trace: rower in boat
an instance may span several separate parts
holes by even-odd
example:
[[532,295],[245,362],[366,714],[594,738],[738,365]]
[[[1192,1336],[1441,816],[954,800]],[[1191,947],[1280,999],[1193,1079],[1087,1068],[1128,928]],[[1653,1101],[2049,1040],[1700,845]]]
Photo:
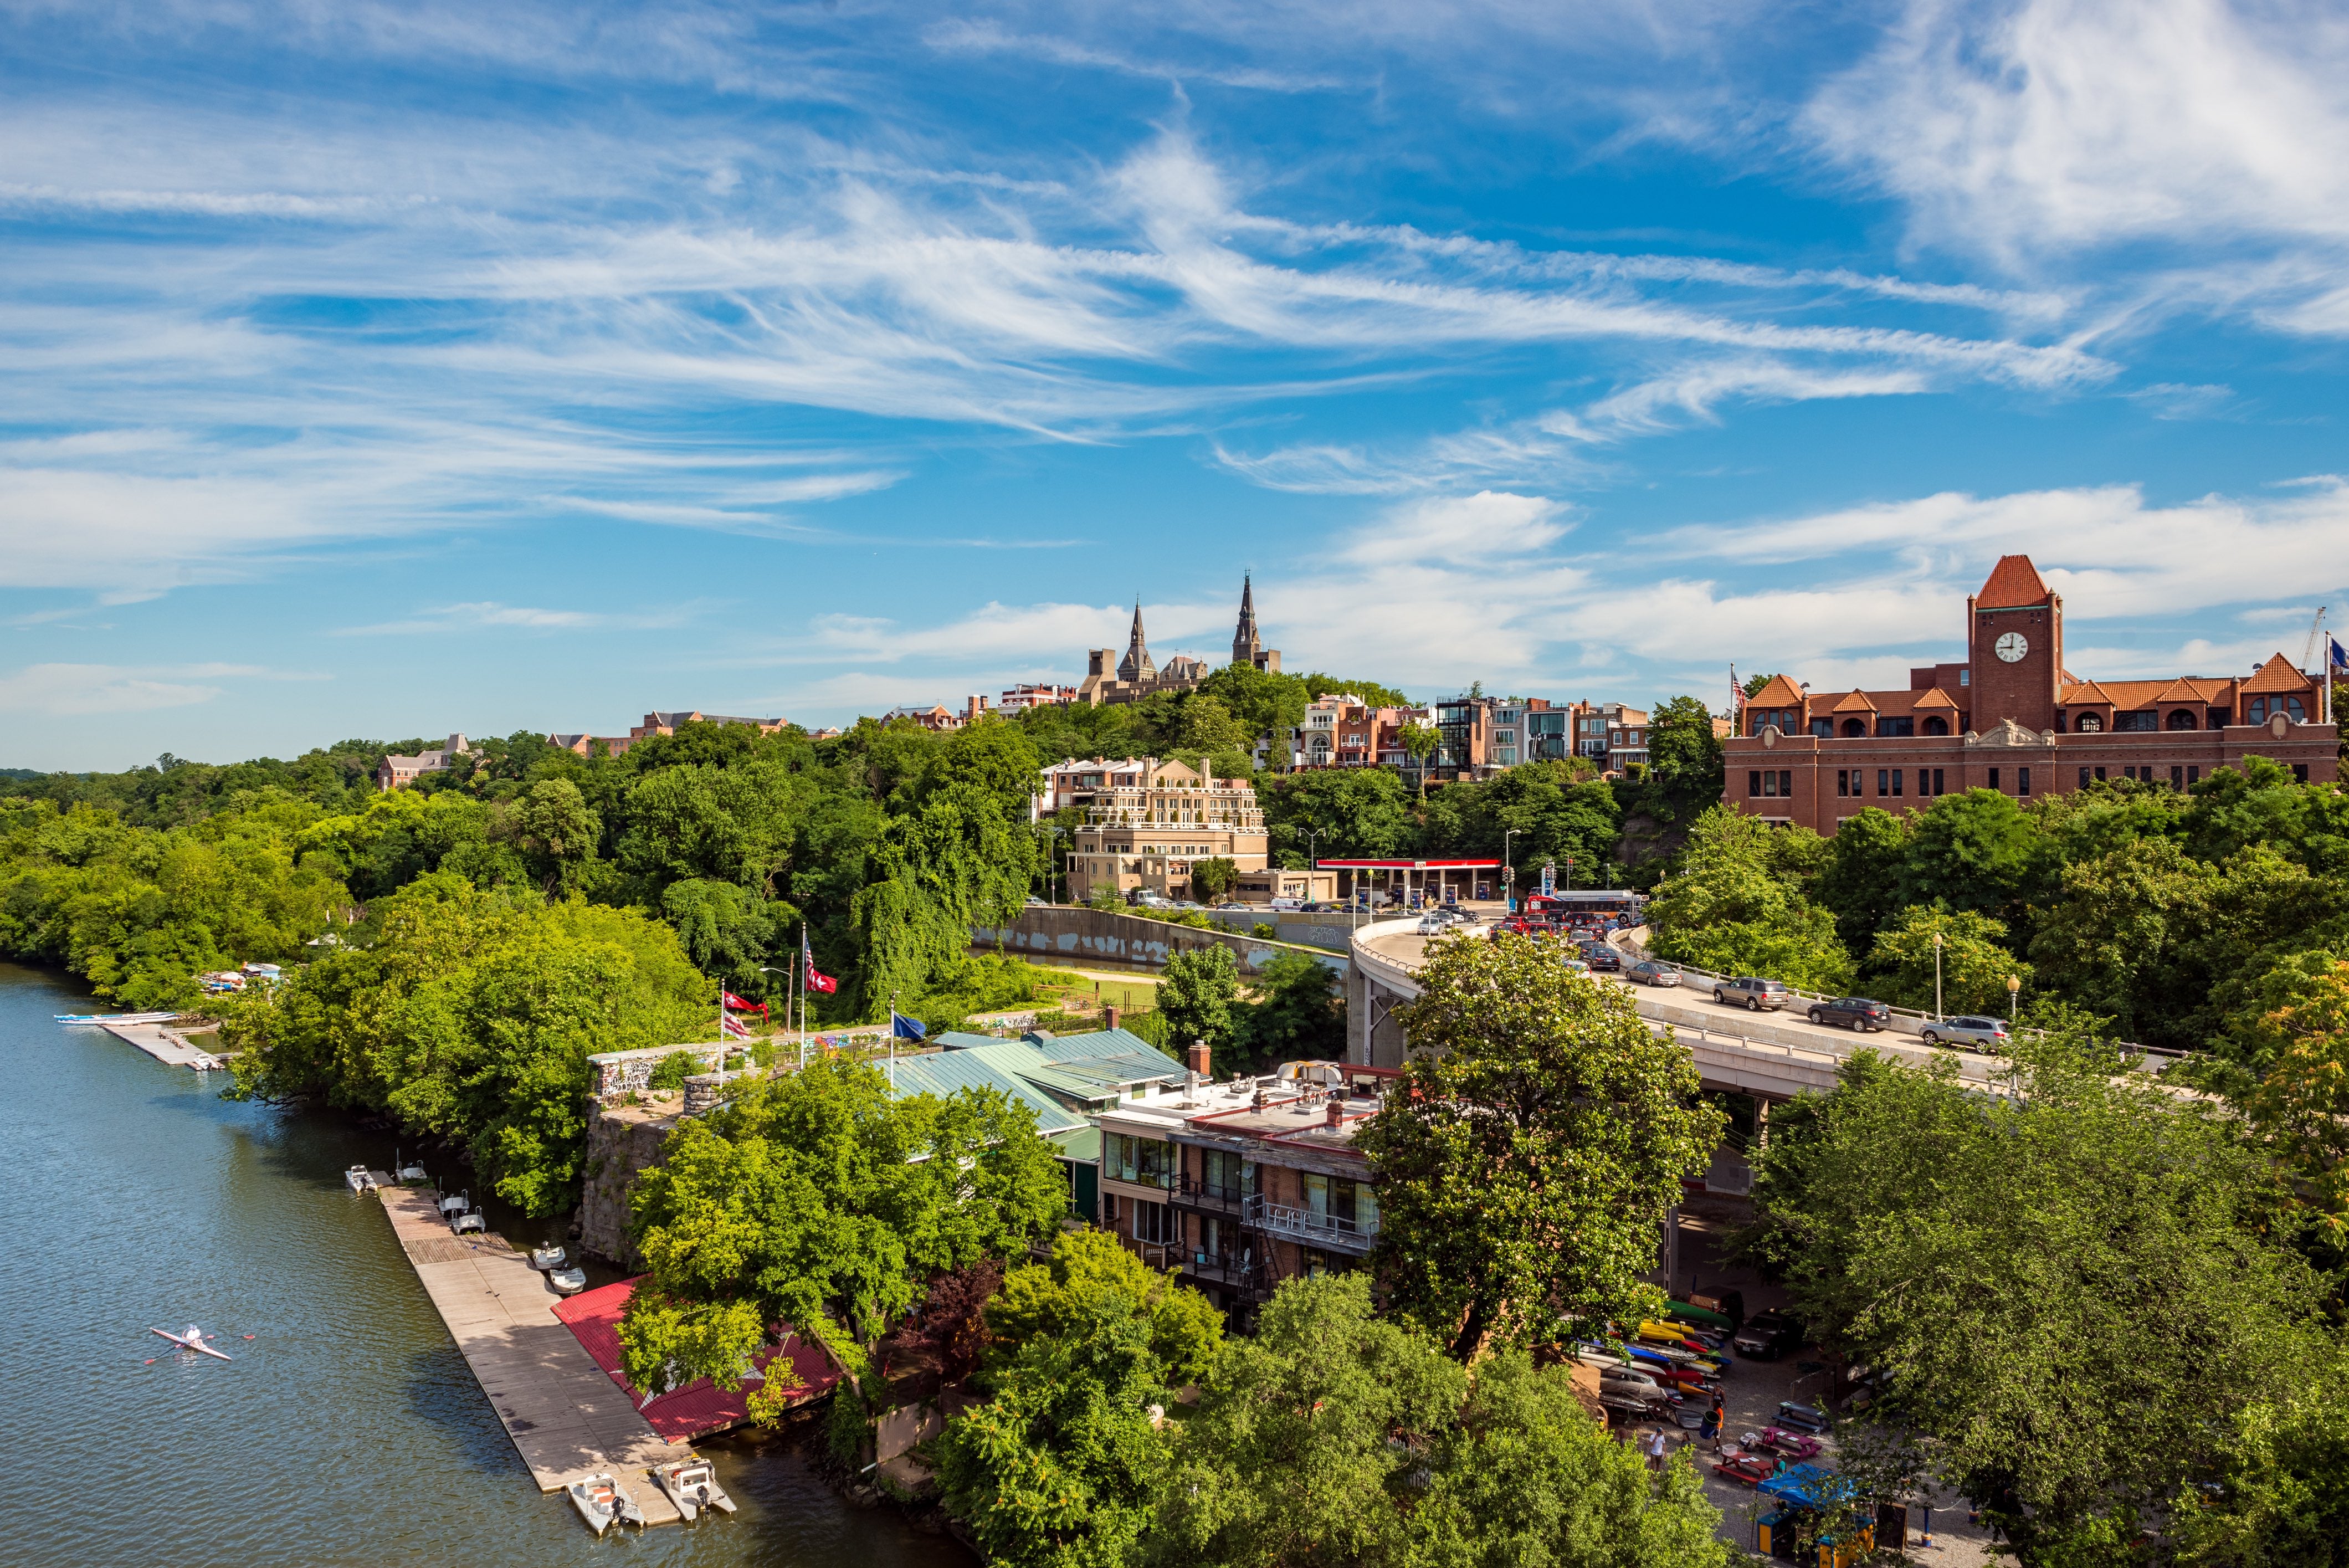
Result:
[[190,1324],[182,1334],[174,1334],[169,1331],[150,1327],[150,1332],[166,1339],[185,1350],[211,1356],[226,1362],[234,1359],[226,1354],[212,1348],[204,1341],[208,1338],[196,1324]]

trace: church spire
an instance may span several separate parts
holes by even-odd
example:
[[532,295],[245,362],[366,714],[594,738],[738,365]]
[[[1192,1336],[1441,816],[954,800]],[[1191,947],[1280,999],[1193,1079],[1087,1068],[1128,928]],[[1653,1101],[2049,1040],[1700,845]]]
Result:
[[1137,596],[1127,652],[1118,666],[1119,680],[1127,683],[1152,680],[1157,671],[1146,645],[1140,601]]
[[1243,597],[1233,643],[1232,664],[1252,666],[1258,663],[1260,642],[1252,599],[1252,574],[1244,574]]

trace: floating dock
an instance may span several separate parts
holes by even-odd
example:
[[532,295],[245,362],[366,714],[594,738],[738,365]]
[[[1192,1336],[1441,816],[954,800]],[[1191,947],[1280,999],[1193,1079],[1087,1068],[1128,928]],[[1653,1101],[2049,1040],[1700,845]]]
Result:
[[170,1064],[191,1067],[214,1067],[222,1064],[219,1058],[193,1046],[162,1023],[135,1016],[125,1019],[93,1018],[87,1022],[130,1044],[155,1059]]
[[494,1235],[455,1236],[440,1216],[434,1196],[425,1189],[386,1185],[379,1192],[385,1212],[434,1304],[542,1492],[556,1493],[585,1474],[607,1470],[626,1485],[650,1525],[682,1521],[676,1506],[647,1473],[651,1466],[688,1457],[690,1449],[664,1441],[553,1310],[561,1301],[523,1254]]

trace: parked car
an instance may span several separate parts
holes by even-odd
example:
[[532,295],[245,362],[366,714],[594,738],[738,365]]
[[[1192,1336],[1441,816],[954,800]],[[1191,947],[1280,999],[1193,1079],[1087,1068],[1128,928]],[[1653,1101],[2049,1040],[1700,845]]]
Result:
[[1961,1016],[1934,1021],[1925,1025],[1920,1034],[1927,1044],[1951,1044],[1970,1045],[1992,1054],[2002,1052],[2011,1043],[2007,1026],[2002,1021],[1985,1016]]
[[1682,971],[1674,965],[1652,960],[1646,960],[1630,965],[1624,972],[1627,979],[1645,985],[1660,987],[1679,987],[1682,982]]
[[1415,924],[1415,933],[1423,936],[1436,935],[1452,930],[1455,924],[1439,913],[1431,912],[1421,917]]
[[1613,948],[1602,943],[1593,943],[1583,948],[1582,954],[1592,971],[1605,973],[1619,973],[1625,968],[1620,954]]
[[1860,1032],[1879,1032],[1890,1025],[1891,1011],[1889,1005],[1868,999],[1847,997],[1814,1003],[1808,1010],[1808,1019],[1814,1025],[1842,1024]]
[[1783,1009],[1791,998],[1789,991],[1783,981],[1753,977],[1716,980],[1713,988],[1713,999],[1717,1003],[1743,1005],[1754,1012]]
[[1775,1310],[1766,1310],[1747,1320],[1735,1335],[1733,1344],[1738,1353],[1759,1359],[1774,1359],[1799,1348],[1804,1342],[1804,1329],[1800,1321],[1787,1314]]
[[1255,907],[1243,902],[1228,900],[1214,906],[1218,912],[1254,912]]

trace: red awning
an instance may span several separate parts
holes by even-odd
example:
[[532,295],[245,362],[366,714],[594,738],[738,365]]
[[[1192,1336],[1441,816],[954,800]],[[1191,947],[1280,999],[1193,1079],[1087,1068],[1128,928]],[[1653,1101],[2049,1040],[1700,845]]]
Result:
[[[669,1442],[681,1442],[744,1424],[750,1418],[747,1399],[751,1385],[726,1392],[703,1377],[645,1404],[643,1393],[628,1385],[622,1370],[617,1328],[639,1276],[561,1301],[553,1309],[592,1357],[626,1395],[655,1431]],[[790,1333],[779,1347],[760,1353],[753,1361],[762,1370],[779,1355],[791,1355],[794,1373],[806,1386],[797,1403],[829,1392],[840,1376],[823,1349]]]

